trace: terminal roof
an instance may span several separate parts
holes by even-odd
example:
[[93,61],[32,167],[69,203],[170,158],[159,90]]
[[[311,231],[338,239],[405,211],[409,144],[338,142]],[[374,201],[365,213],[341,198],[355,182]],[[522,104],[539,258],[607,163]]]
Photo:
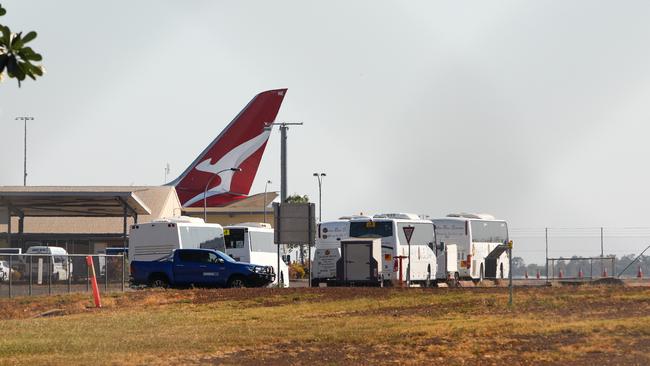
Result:
[[137,189],[124,187],[53,187],[45,186],[39,187],[5,186],[0,188],[0,208],[8,208],[12,215],[19,215],[31,217],[120,217],[124,216],[124,209],[127,208],[127,216],[140,215],[149,215],[151,211],[138,196]]

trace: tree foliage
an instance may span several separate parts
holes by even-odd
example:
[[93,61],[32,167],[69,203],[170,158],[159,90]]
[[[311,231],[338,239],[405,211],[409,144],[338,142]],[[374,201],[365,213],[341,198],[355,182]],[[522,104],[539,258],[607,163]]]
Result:
[[[37,37],[36,31],[30,31],[23,35],[23,32],[14,33],[8,26],[0,24],[0,80],[2,80],[6,68],[8,77],[17,79],[19,87],[26,77],[36,80],[36,77],[42,76],[44,72],[43,65],[33,63],[42,61],[42,56],[26,45]],[[0,4],[0,16],[4,16],[7,12]]]
[[285,203],[309,203],[309,197],[306,195],[301,196],[297,194],[295,194],[288,196],[285,201],[287,202]]

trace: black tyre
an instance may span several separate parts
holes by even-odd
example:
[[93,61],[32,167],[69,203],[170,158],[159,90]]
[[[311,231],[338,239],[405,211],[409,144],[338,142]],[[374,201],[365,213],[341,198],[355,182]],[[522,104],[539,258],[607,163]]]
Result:
[[166,276],[162,275],[155,275],[151,277],[149,282],[149,286],[155,288],[168,288],[169,286],[169,281]]
[[311,287],[319,287],[320,281],[319,279],[312,279],[311,282]]
[[239,275],[233,275],[228,281],[227,286],[230,288],[242,288],[247,287],[246,285],[246,281],[244,277]]

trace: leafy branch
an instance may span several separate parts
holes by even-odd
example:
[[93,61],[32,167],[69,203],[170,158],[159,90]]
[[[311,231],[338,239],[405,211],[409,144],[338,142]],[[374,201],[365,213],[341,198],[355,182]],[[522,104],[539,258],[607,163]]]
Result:
[[[26,45],[37,37],[36,31],[31,31],[23,36],[23,32],[15,33],[7,26],[0,24],[0,82],[3,78],[5,68],[9,77],[17,79],[19,87],[26,77],[36,80],[36,77],[42,76],[44,72],[44,67],[33,63],[42,61],[42,56]],[[7,12],[0,4],[0,16],[4,16]]]

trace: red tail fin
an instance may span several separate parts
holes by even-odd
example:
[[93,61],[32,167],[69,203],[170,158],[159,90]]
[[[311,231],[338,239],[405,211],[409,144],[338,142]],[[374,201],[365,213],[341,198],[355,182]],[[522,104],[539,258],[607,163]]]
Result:
[[[265,130],[265,124],[275,120],[287,89],[277,89],[263,92],[254,97],[240,113],[179,177],[169,184],[175,186],[180,200],[183,207],[202,206],[206,185],[210,183],[207,193],[207,206],[222,206],[229,203],[247,196],[250,190],[268,139],[271,133],[270,129]],[[242,172],[232,172],[229,168],[241,168]]]

